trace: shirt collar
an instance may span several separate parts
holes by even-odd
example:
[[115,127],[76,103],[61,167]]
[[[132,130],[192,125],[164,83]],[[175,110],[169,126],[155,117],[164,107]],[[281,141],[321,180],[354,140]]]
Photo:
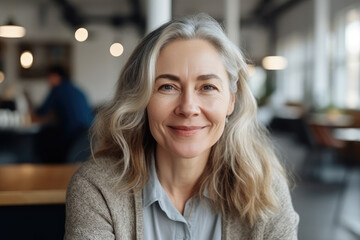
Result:
[[[158,178],[155,165],[155,160],[154,153],[151,158],[151,162],[149,172],[150,174],[149,179],[145,186],[143,190],[143,207],[145,208],[157,201],[160,201],[167,197],[166,193],[165,192],[158,179]],[[208,190],[206,187],[202,195],[208,199],[210,199],[209,195]]]
[[161,192],[162,188],[157,176],[155,164],[155,160],[154,155],[152,155],[151,160],[151,162],[149,172],[150,177],[143,190],[143,208],[147,207],[153,203],[160,200],[162,196]]

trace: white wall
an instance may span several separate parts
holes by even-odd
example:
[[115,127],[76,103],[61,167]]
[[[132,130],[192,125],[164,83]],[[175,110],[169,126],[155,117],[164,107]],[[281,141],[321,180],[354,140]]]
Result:
[[[85,91],[92,105],[95,106],[109,99],[112,95],[115,83],[118,78],[121,69],[127,58],[139,40],[139,35],[135,28],[130,26],[123,27],[122,29],[113,29],[108,26],[102,25],[95,25],[87,26],[89,30],[90,34],[89,38],[86,42],[80,43],[75,40],[73,36],[73,30],[67,25],[62,22],[60,8],[51,1],[41,1],[37,2],[29,1],[21,1],[21,3],[6,4],[0,1],[0,24],[6,23],[9,15],[14,16],[14,20],[25,27],[27,31],[26,36],[22,39],[0,39],[5,47],[3,55],[3,59],[6,77],[5,81],[0,84],[0,95],[4,86],[10,83],[14,83],[26,89],[35,105],[39,105],[43,100],[47,93],[48,89],[45,79],[20,79],[17,72],[17,44],[23,41],[28,41],[32,42],[39,41],[43,42],[50,41],[59,41],[71,43],[72,49],[72,74],[73,81]],[[122,42],[124,47],[124,54],[117,58],[110,55],[109,50],[112,41],[115,40]],[[44,4],[46,15],[39,16],[39,4]]]

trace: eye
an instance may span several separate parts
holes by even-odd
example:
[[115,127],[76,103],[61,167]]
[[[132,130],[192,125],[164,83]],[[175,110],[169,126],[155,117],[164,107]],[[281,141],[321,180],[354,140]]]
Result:
[[174,86],[173,86],[169,84],[165,84],[161,85],[158,89],[160,91],[165,91],[167,92],[175,90]]
[[211,85],[206,85],[202,87],[202,90],[207,91],[212,91],[217,89],[215,86]]

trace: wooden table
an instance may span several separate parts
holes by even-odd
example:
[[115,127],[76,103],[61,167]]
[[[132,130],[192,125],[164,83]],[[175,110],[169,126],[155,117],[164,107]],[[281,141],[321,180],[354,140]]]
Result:
[[343,114],[335,115],[320,113],[310,114],[308,121],[310,124],[335,128],[344,128],[351,127],[354,123],[354,118],[350,115]]
[[58,164],[54,165],[34,164],[16,164],[12,165],[8,165],[0,166],[0,206],[21,205],[52,204],[58,204],[65,203],[66,190],[69,180],[80,164]]

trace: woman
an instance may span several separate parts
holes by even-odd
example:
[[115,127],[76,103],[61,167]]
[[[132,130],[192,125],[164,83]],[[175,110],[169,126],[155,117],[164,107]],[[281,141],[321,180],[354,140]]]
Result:
[[73,177],[68,189],[67,200],[66,239],[297,239],[298,216],[293,209],[284,173],[267,138],[265,131],[256,120],[256,103],[247,85],[247,68],[243,57],[237,48],[230,42],[217,22],[205,14],[195,16],[169,22],[146,36],[135,50],[122,71],[114,98],[98,115],[93,130],[95,141],[93,158],[84,164]]

